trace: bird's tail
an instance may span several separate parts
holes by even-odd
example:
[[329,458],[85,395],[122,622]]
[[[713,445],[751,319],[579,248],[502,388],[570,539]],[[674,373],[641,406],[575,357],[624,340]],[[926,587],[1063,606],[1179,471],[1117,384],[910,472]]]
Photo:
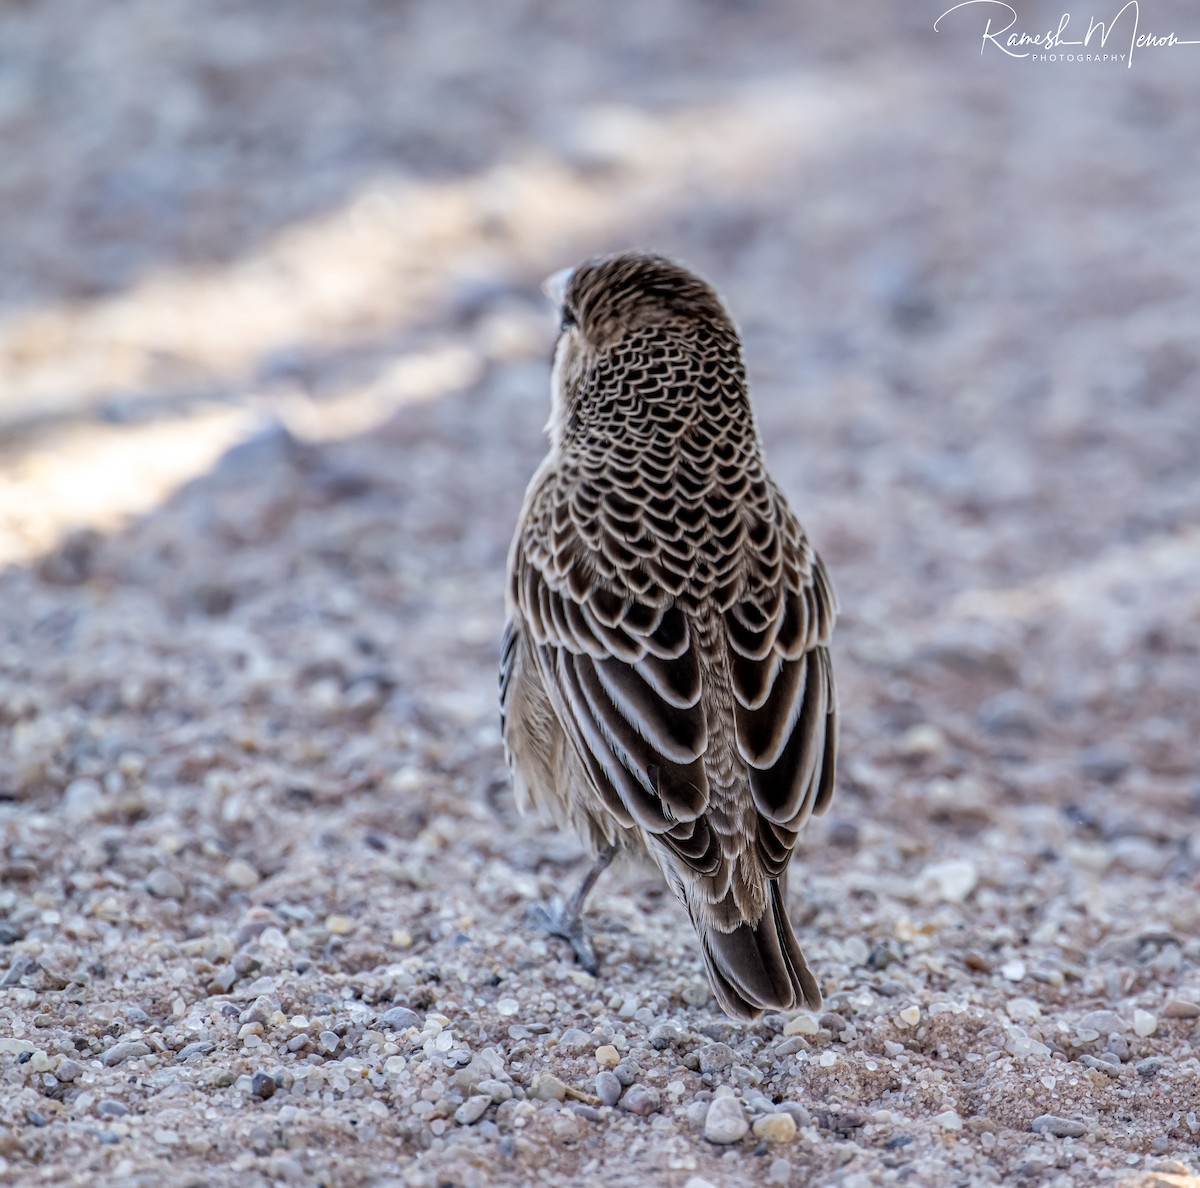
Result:
[[770,880],[767,906],[756,923],[743,920],[730,930],[723,930],[717,922],[692,913],[693,923],[700,939],[711,984],[721,1007],[730,1017],[746,1021],[754,1021],[766,1010],[787,1010],[802,1005],[818,1010],[822,1000],[820,989],[806,962],[789,921],[778,880]]

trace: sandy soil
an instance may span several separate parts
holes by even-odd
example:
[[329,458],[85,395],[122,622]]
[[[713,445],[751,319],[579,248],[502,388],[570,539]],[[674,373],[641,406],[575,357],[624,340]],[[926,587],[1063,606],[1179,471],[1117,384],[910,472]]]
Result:
[[[401,1185],[1047,1184],[1200,1186],[1200,781],[1200,534],[1196,46],[1142,52],[1131,68],[981,57],[974,17],[934,34],[935,8],[863,4],[808,17],[786,3],[418,5],[287,6],[48,0],[0,16],[0,138],[22,146],[0,168],[0,1015],[0,1184]],[[537,293],[541,276],[596,251],[636,244],[678,254],[714,280],[739,318],[770,462],[833,570],[844,610],[837,640],[844,755],[834,809],[802,838],[791,889],[795,914],[827,1008],[736,1027],[716,1010],[682,912],[644,872],[611,871],[592,901],[602,972],[593,980],[525,919],[528,906],[578,877],[577,844],[515,813],[503,773],[493,696],[505,552],[526,479],[542,454],[552,317]],[[1144,20],[1200,38],[1200,13],[1163,2]]]

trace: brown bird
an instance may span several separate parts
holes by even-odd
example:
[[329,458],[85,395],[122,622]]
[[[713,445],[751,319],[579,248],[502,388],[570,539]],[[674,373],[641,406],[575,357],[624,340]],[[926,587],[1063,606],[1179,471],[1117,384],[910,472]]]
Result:
[[502,731],[519,807],[536,806],[577,833],[597,858],[571,902],[543,915],[551,930],[570,939],[583,965],[595,971],[595,958],[582,926],[583,900],[602,871],[620,851],[652,858],[693,921],[717,1000],[728,1015],[741,1020],[822,1000],[784,906],[786,873],[798,832],[810,814],[826,808],[833,792],[837,733],[835,690],[828,648],[837,604],[827,573],[767,470],[749,399],[739,336],[719,297],[702,279],[659,255],[624,254],[591,260],[546,282],[563,311],[553,368],[549,452],[530,483],[511,549],[500,681]]

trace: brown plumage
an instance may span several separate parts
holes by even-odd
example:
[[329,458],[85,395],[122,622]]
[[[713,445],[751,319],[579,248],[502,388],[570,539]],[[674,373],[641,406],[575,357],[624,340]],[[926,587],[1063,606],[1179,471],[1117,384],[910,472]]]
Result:
[[[563,323],[554,359],[550,451],[530,483],[509,558],[508,615],[500,677],[503,733],[519,805],[538,807],[577,832],[600,858],[591,880],[614,851],[645,852],[657,863],[695,925],[716,997],[729,1016],[752,1020],[764,1010],[819,1005],[821,996],[788,921],[783,886],[797,833],[809,815],[827,807],[835,784],[836,702],[828,646],[837,604],[826,571],[766,469],[750,405],[738,334],[718,297],[704,281],[660,256],[628,254],[588,261],[560,281]],[[564,921],[581,954],[578,917],[587,881]]]

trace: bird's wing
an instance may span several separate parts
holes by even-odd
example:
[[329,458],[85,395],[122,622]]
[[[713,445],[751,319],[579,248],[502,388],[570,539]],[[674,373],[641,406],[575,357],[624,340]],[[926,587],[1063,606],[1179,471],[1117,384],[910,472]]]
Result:
[[798,831],[811,813],[825,810],[833,793],[837,740],[837,705],[828,645],[836,613],[836,599],[826,570],[779,494],[774,491],[767,514],[754,516],[748,527],[748,570],[743,588],[723,615],[738,754],[746,765],[754,805],[759,814],[757,847],[767,873],[778,877],[786,866]]
[[637,825],[654,835],[699,872],[714,874],[721,862],[718,841],[703,818],[709,802],[709,787],[703,759],[708,743],[700,660],[689,620],[673,599],[641,597],[635,592],[614,593],[612,585],[594,580],[583,547],[561,540],[551,555],[542,539],[515,550],[510,593],[541,677],[563,727],[603,803],[622,826]]
[[[604,804],[623,826],[637,825],[656,836],[698,873],[715,875],[724,865],[719,838],[705,816],[711,796],[704,761],[709,735],[702,661],[693,622],[672,596],[613,580],[635,556],[598,556],[573,537],[567,517],[531,514],[525,539],[513,554],[511,598],[527,630],[529,646],[563,727]],[[803,819],[824,807],[833,791],[836,709],[827,645],[835,613],[835,600],[827,575],[780,496],[775,505],[751,516],[745,533],[745,579],[720,607],[733,697],[734,734],[759,818],[757,848],[768,876],[782,874]],[[617,555],[628,546],[628,538],[613,543]],[[598,579],[597,563],[612,577]]]

